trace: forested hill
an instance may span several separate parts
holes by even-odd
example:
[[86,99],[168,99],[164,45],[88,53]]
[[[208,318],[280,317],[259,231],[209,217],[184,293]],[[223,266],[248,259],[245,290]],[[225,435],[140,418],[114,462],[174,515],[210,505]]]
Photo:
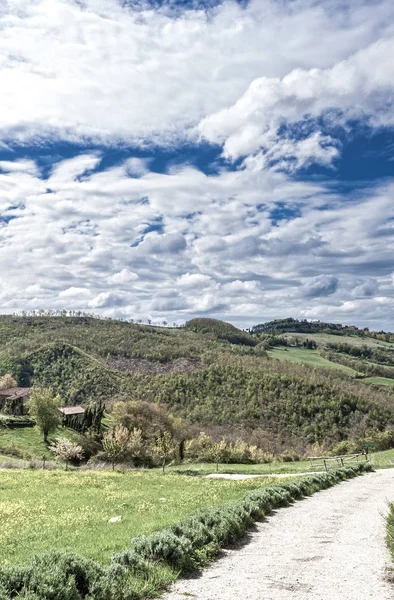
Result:
[[307,333],[311,334],[318,333],[326,333],[334,335],[351,335],[368,338],[379,339],[390,342],[394,342],[394,333],[382,331],[372,331],[368,328],[359,328],[354,325],[346,325],[335,323],[331,323],[320,321],[315,321],[299,320],[289,317],[289,318],[274,320],[253,326],[250,330],[251,334],[271,333],[275,334],[286,333]]
[[[194,319],[181,328],[160,327],[87,317],[30,317],[0,316],[0,375],[11,373],[21,386],[39,385],[51,387],[60,394],[65,404],[87,403],[103,397],[109,409],[119,398],[160,403],[172,414],[186,419],[196,431],[202,430],[244,438],[261,446],[285,448],[290,446],[305,447],[316,442],[330,446],[344,439],[370,435],[394,426],[394,394],[391,387],[364,383],[364,373],[340,363],[359,359],[341,350],[322,347],[321,351],[340,355],[340,361],[334,364],[315,349],[307,352],[301,340],[296,343],[283,335],[280,347],[276,346],[277,337],[271,335],[271,341],[263,335],[252,335],[223,322],[211,319]],[[303,355],[323,361],[313,366],[304,363]]]

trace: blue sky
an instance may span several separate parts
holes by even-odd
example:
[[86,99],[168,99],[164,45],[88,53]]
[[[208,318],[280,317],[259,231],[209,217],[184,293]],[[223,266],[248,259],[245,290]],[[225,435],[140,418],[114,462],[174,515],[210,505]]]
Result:
[[350,323],[393,330],[394,309],[394,63],[394,7],[390,1],[358,2],[299,0],[292,1],[125,3],[112,0],[63,1],[19,0],[4,6],[0,15],[0,216],[0,309],[5,312],[34,309],[69,308],[120,317],[182,322],[196,315],[216,316],[243,326],[285,316]]

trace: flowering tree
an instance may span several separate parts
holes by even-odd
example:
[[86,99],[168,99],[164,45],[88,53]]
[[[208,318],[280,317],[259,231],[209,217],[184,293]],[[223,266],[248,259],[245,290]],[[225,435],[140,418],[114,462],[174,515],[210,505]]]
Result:
[[82,446],[75,443],[66,438],[58,438],[55,443],[51,444],[50,448],[57,458],[66,461],[66,469],[69,462],[73,462],[82,461],[84,454]]
[[103,449],[103,456],[112,463],[112,469],[114,470],[115,463],[125,459],[128,457],[130,449],[130,433],[128,429],[122,425],[117,425],[111,429],[104,435],[102,443]]

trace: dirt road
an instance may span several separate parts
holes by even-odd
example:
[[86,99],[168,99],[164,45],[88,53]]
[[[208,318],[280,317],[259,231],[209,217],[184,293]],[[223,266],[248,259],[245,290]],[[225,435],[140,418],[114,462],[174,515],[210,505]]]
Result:
[[278,510],[257,526],[248,536],[248,541],[236,549],[226,550],[221,558],[210,567],[203,571],[200,577],[177,582],[171,591],[164,596],[165,600],[184,600],[189,597],[198,600],[394,600],[394,585],[386,581],[385,568],[390,565],[390,557],[385,544],[385,516],[388,508],[388,501],[394,501],[394,469],[368,474],[342,483],[330,489],[322,491],[289,507]]

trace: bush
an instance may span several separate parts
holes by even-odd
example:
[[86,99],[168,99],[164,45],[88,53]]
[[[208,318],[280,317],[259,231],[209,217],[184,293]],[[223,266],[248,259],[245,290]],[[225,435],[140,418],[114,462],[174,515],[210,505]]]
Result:
[[212,463],[246,464],[251,463],[259,463],[257,464],[272,462],[274,456],[263,451],[255,445],[250,445],[240,439],[232,443],[228,442],[223,438],[216,444],[213,439],[202,431],[198,436],[186,442],[185,449],[185,456],[187,460],[194,461]]
[[4,566],[0,568],[0,589],[7,598],[22,597],[59,600],[78,600],[88,596],[93,597],[97,600],[105,600],[104,589],[104,584],[106,572],[100,565],[91,560],[72,553],[64,553],[50,552],[33,558],[30,564],[19,566]]
[[297,453],[293,451],[287,451],[285,452],[284,452],[278,457],[281,462],[298,462],[301,460],[301,456]]
[[0,446],[0,454],[13,457],[22,459],[26,458],[30,458],[30,456],[28,456],[13,443],[12,444],[5,446]]
[[5,418],[0,418],[0,428],[2,427],[11,428],[15,428],[34,427],[36,423],[31,419],[24,417],[9,416]]

